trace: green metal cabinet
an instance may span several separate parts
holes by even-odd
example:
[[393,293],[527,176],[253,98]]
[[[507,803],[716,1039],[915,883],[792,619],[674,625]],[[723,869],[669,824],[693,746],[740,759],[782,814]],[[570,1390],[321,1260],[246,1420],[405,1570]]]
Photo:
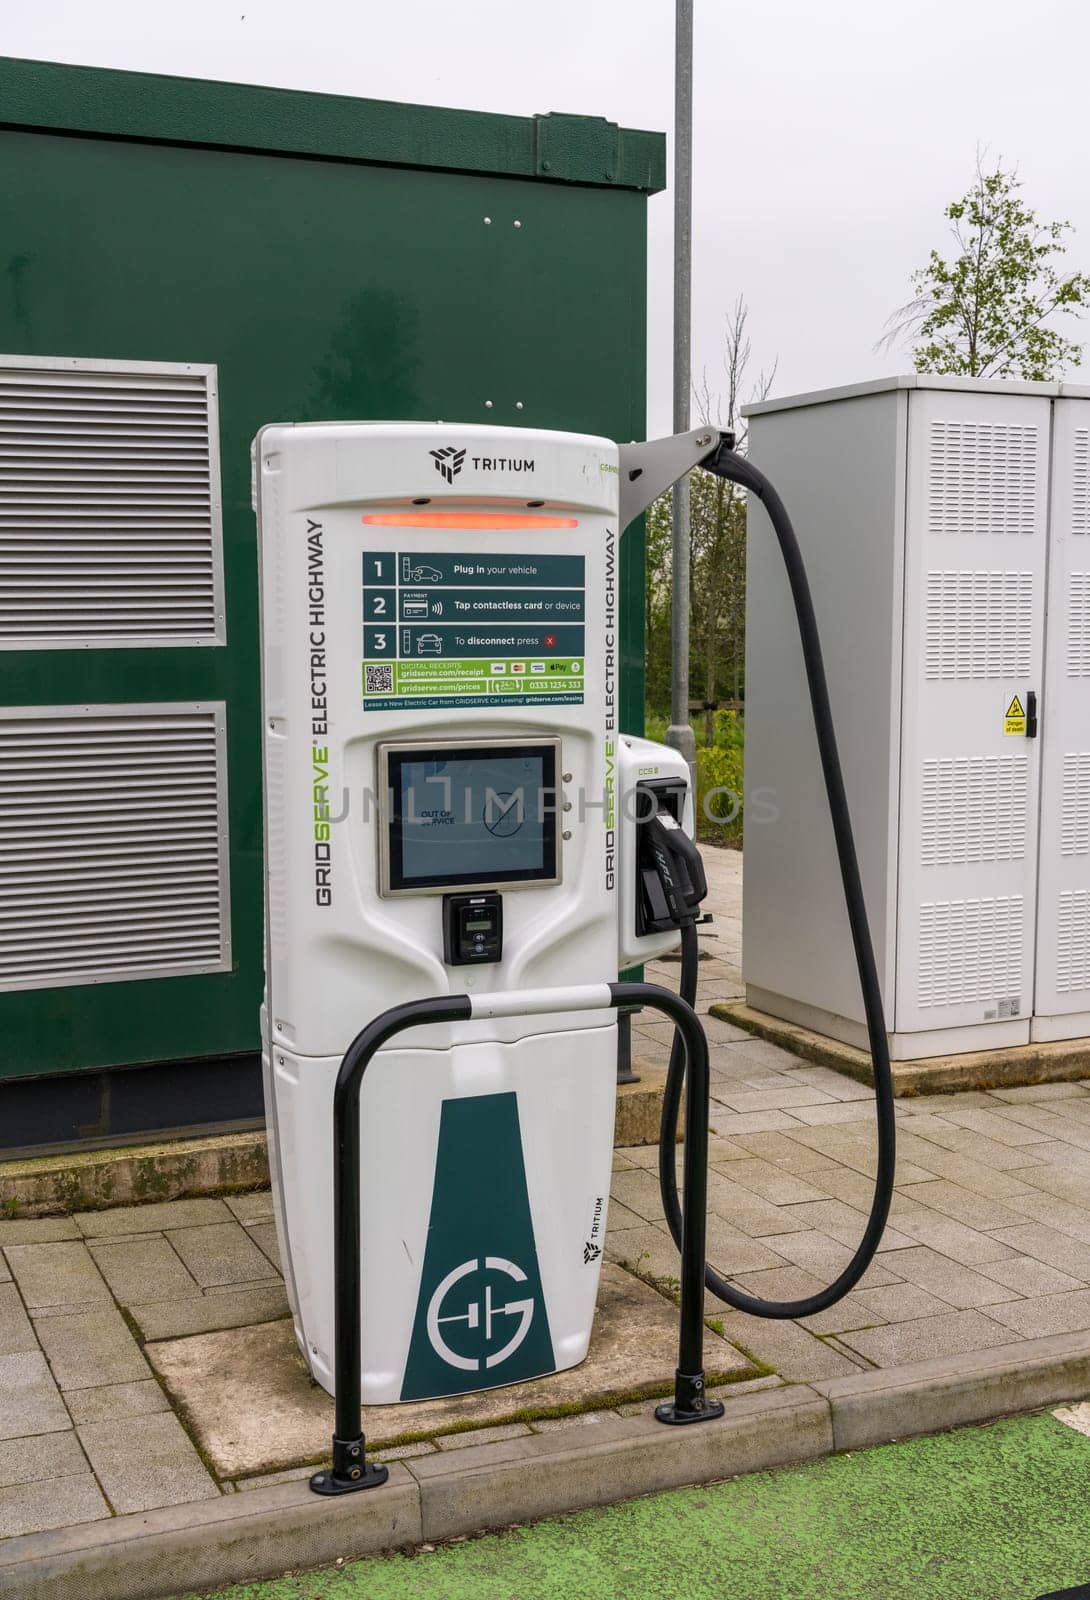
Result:
[[[257,595],[249,443],[266,421],[384,417],[492,421],[641,438],[644,429],[646,196],[663,187],[663,138],[590,118],[551,116],[523,119],[12,60],[0,60],[0,355],[208,364],[217,368],[226,643],[211,647],[0,651],[0,707],[207,701],[226,702],[231,969],[201,975],[0,992],[1,1080],[164,1062],[253,1059],[263,972]],[[643,531],[634,526],[622,543],[622,719],[630,732],[643,726]],[[190,1126],[216,1119],[215,1107],[193,1106]]]

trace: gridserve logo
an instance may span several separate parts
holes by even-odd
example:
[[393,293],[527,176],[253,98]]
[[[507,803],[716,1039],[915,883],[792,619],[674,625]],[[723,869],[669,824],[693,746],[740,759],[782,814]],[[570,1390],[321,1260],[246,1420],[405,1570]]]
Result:
[[443,477],[448,484],[453,483],[454,479],[462,470],[467,452],[464,448],[460,449],[452,445],[428,452],[435,462],[435,468]]

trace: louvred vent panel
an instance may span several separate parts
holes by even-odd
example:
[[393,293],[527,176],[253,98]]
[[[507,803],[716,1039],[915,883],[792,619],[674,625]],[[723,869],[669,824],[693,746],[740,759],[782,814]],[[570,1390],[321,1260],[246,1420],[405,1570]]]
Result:
[[230,963],[227,878],[225,716],[223,704],[193,706],[38,708],[21,715],[0,711],[0,989],[26,989],[222,970]]
[[120,370],[93,363],[66,362],[50,368],[21,365],[0,356],[0,649],[216,644],[223,641],[222,568],[215,387],[209,371],[201,369]]
[[1038,431],[1036,426],[935,419],[931,424],[928,469],[928,527],[931,534],[950,535],[1035,534],[1038,487]]

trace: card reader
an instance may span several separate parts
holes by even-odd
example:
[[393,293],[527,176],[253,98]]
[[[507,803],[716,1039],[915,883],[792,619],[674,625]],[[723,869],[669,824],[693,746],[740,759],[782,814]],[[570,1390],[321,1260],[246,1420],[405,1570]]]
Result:
[[502,955],[502,896],[495,891],[478,894],[451,894],[443,897],[444,962],[450,967],[477,963],[499,963]]

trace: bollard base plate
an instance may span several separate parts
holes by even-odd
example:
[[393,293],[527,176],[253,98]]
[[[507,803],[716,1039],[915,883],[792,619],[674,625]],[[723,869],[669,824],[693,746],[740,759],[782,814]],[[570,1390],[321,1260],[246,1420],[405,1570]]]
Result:
[[325,1496],[338,1496],[377,1487],[385,1483],[388,1477],[388,1467],[367,1461],[364,1437],[362,1433],[350,1437],[333,1436],[332,1469],[313,1474],[308,1482],[312,1492]]
[[682,1409],[673,1401],[663,1402],[655,1408],[656,1420],[666,1424],[679,1425],[704,1422],[717,1419],[723,1416],[725,1408],[722,1402],[715,1400],[704,1400],[700,1410]]
[[309,1488],[317,1494],[325,1496],[339,1496],[377,1487],[387,1481],[389,1475],[387,1466],[379,1464],[368,1463],[359,1469],[359,1478],[340,1479],[336,1477],[332,1471],[324,1471],[313,1474],[309,1481]]
[[723,1416],[725,1407],[721,1402],[707,1398],[705,1391],[705,1377],[703,1371],[688,1373],[677,1370],[675,1377],[675,1390],[673,1399],[657,1406],[655,1412],[656,1419],[664,1424],[679,1425],[714,1420]]

